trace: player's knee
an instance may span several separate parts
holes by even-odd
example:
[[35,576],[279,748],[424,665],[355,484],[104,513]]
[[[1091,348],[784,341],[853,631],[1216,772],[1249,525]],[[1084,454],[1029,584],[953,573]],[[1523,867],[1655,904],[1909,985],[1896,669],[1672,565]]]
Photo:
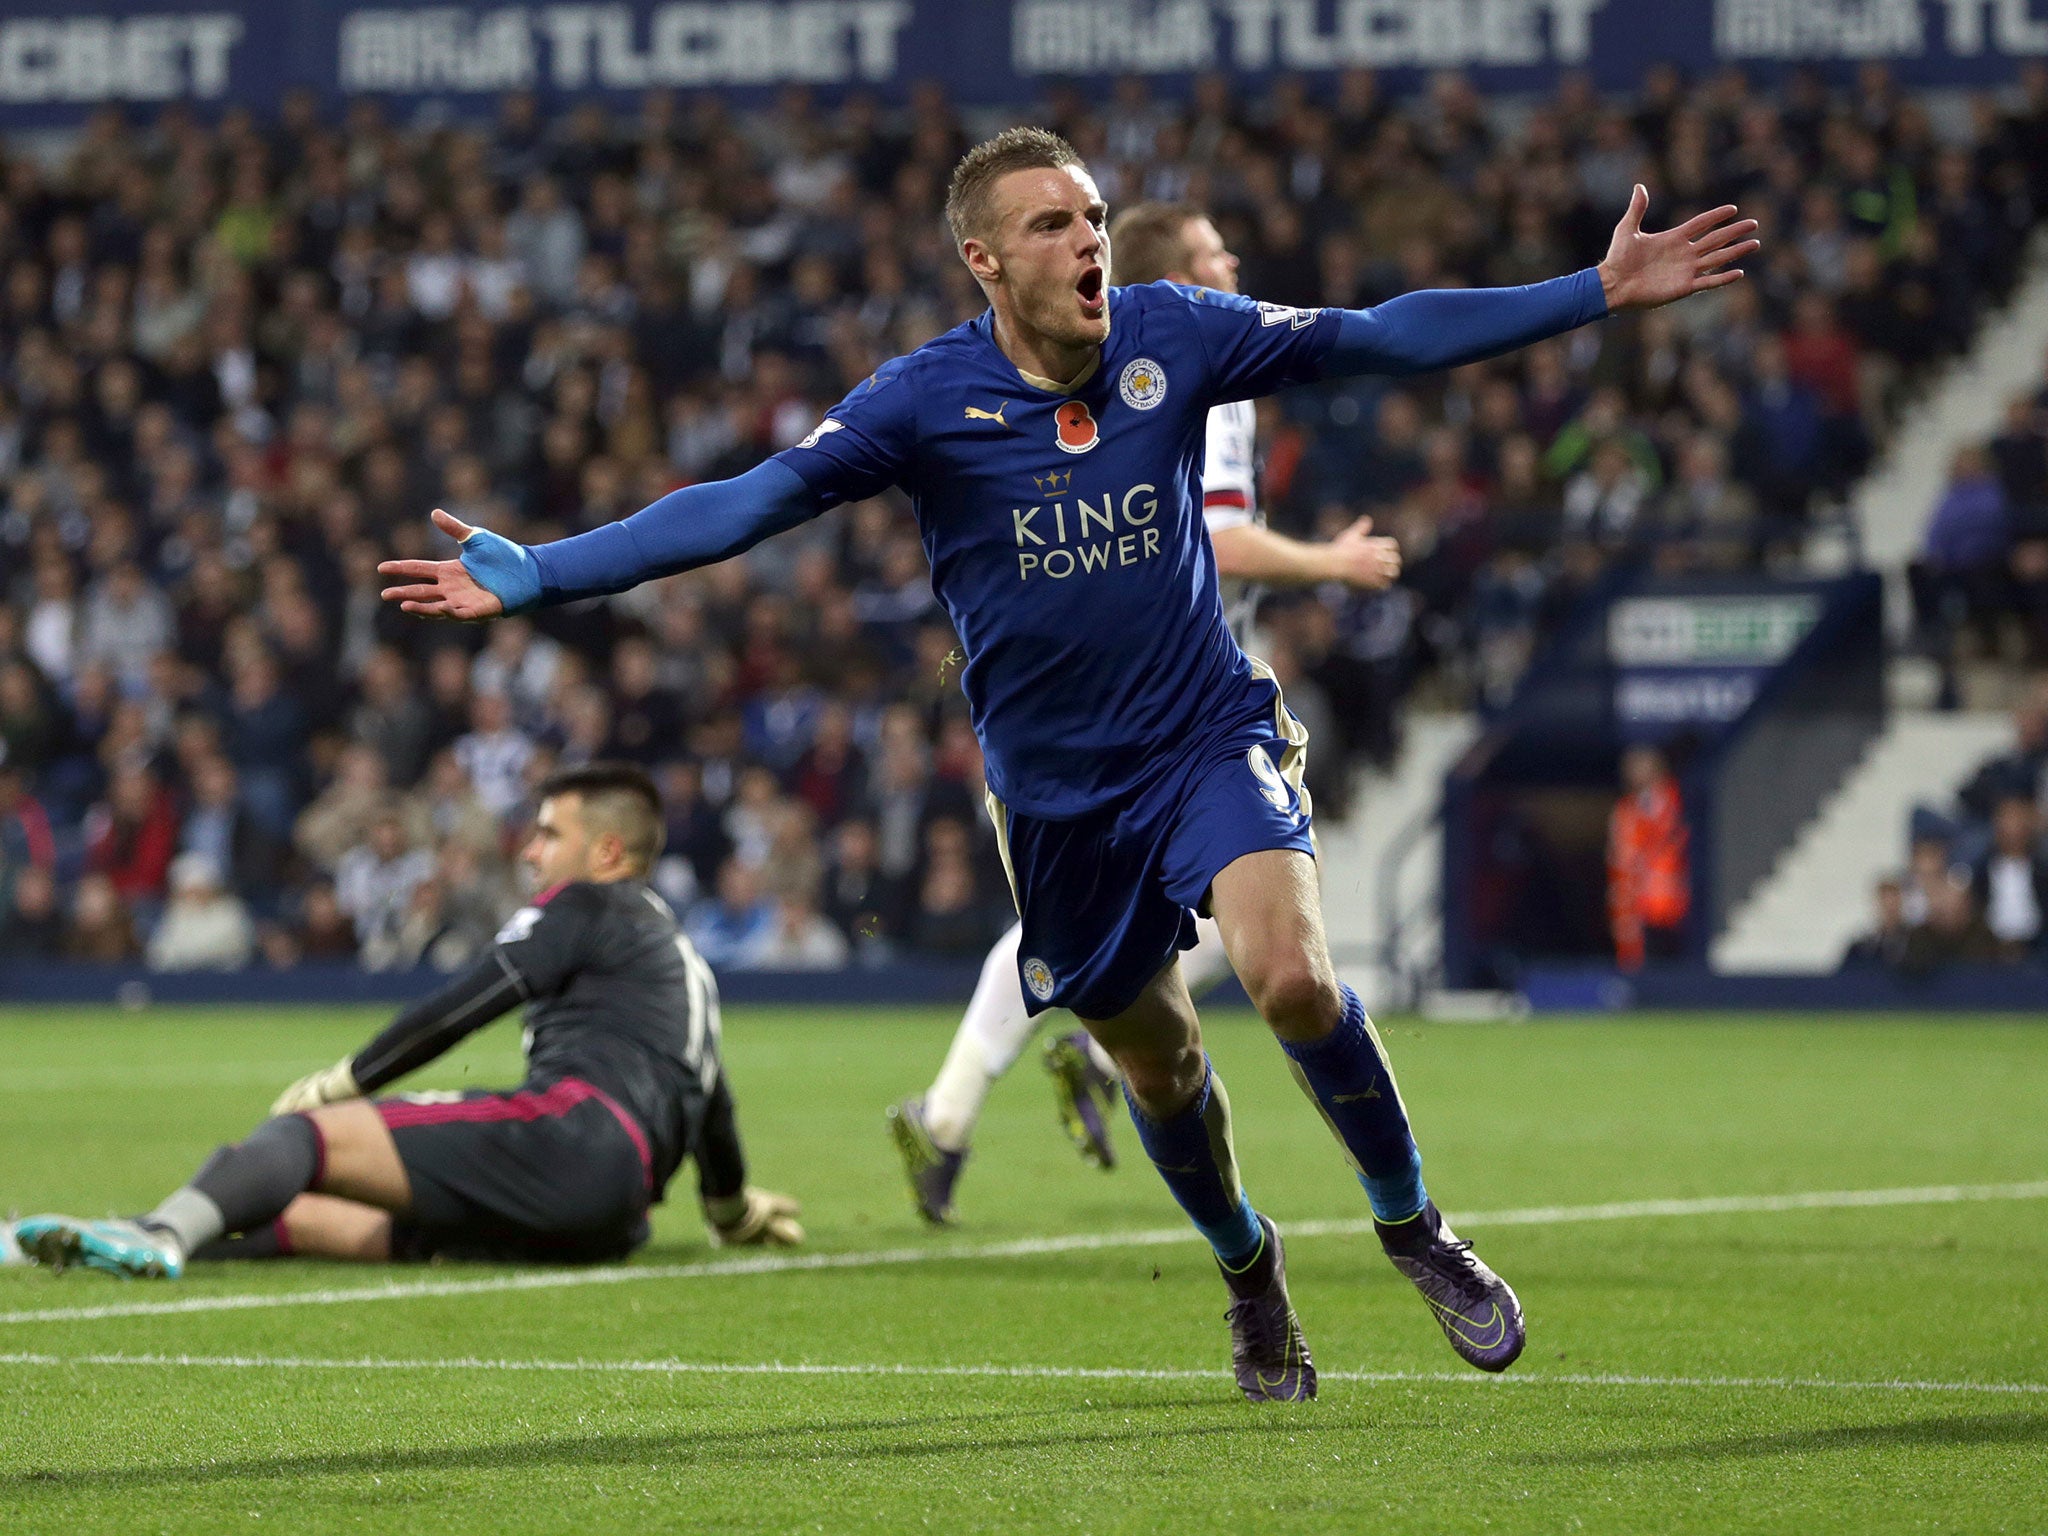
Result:
[[1343,1008],[1335,976],[1326,965],[1319,964],[1309,955],[1299,952],[1276,957],[1244,979],[1256,1010],[1277,1034],[1289,1039],[1318,1039],[1334,1026]]
[[1122,1051],[1113,1053],[1131,1096],[1146,1115],[1156,1119],[1167,1118],[1185,1108],[1200,1090],[1204,1072],[1204,1057],[1200,1050],[1191,1046],[1167,1051]]

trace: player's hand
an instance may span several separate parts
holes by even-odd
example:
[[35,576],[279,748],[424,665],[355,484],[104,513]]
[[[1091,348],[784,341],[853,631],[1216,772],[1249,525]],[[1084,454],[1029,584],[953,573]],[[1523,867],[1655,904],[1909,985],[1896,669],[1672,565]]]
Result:
[[796,1198],[750,1185],[730,1201],[706,1202],[706,1217],[720,1246],[754,1246],[795,1247],[805,1240],[805,1231],[795,1218],[802,1208]]
[[490,531],[467,525],[439,508],[430,514],[437,528],[461,545],[457,560],[400,560],[381,562],[378,573],[399,583],[382,590],[383,600],[398,602],[402,611],[431,619],[478,622],[533,606],[541,595],[538,568],[529,549]]
[[1402,558],[1397,541],[1390,537],[1372,535],[1373,519],[1364,515],[1324,546],[1329,564],[1329,578],[1358,589],[1381,590],[1392,585],[1401,576]]
[[280,1094],[271,1107],[272,1116],[306,1112],[325,1105],[362,1097],[353,1075],[351,1058],[346,1058],[333,1066],[308,1075],[293,1083]]
[[1737,219],[1734,205],[1725,205],[1700,214],[1677,227],[1656,233],[1645,233],[1641,225],[1650,200],[1646,188],[1638,183],[1598,271],[1610,311],[1653,308],[1740,280],[1742,271],[1729,265],[1760,247],[1752,236],[1759,226],[1755,219]]

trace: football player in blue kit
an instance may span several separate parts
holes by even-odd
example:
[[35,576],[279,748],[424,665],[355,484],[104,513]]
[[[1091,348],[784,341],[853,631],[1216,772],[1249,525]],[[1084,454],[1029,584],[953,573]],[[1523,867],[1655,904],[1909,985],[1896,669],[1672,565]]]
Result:
[[1420,1292],[1455,1352],[1479,1369],[1504,1370],[1522,1351],[1525,1325],[1514,1292],[1449,1229],[1426,1192],[1408,1118],[1376,1031],[1330,963],[1297,764],[1306,738],[1270,675],[1231,639],[1200,514],[1204,432],[1210,406],[1332,376],[1422,373],[1494,356],[1627,308],[1649,308],[1734,281],[1756,225],[1722,206],[1657,234],[1642,230],[1648,192],[1638,186],[1599,266],[1525,288],[1413,292],[1366,311],[1296,309],[1169,283],[1112,289],[1105,203],[1074,149],[1047,131],[1015,127],[974,148],[955,169],[946,209],[958,250],[991,302],[983,314],[875,371],[795,446],[730,481],[685,487],[626,519],[554,544],[524,547],[435,511],[459,558],[386,562],[386,598],[423,617],[470,621],[590,597],[728,558],[835,505],[899,487],[910,494],[938,594],[968,656],[962,680],[985,756],[989,803],[1023,923],[1018,976],[1033,1011],[1060,1005],[1077,1014],[1119,1067],[1139,1143],[1214,1252],[1233,1300],[1227,1312],[1237,1384],[1250,1401],[1312,1398],[1316,1373],[1287,1289],[1280,1235],[1244,1193],[1232,1147],[1228,1099],[1208,1060],[1177,956],[1193,939],[1197,912],[1214,915],[1235,972],[1364,1185],[1384,1252]]
[[[1202,481],[1202,516],[1210,539],[1232,637],[1251,654],[1257,652],[1250,631],[1262,589],[1337,584],[1363,590],[1384,589],[1399,576],[1400,558],[1395,540],[1372,534],[1372,518],[1361,517],[1328,543],[1305,543],[1268,528],[1256,477],[1256,412],[1252,400],[1213,405],[1207,415]],[[904,1162],[914,1207],[934,1227],[952,1224],[954,1195],[987,1094],[1016,1061],[1047,1015],[1032,1016],[1019,983],[1022,926],[1011,926],[985,957],[974,992],[937,1075],[926,1092],[889,1107],[886,1124]],[[1108,226],[1117,285],[1168,281],[1235,294],[1239,264],[1208,217],[1190,205],[1153,202],[1122,208]],[[1106,1170],[1115,1164],[1109,1120],[1122,1089],[1114,1064],[1086,1032],[1069,1032],[1051,1041],[1045,1054],[1062,1125],[1084,1159]],[[1230,977],[1230,962],[1216,921],[1205,916],[1197,922],[1197,942],[1179,955],[1184,981],[1196,1003]]]

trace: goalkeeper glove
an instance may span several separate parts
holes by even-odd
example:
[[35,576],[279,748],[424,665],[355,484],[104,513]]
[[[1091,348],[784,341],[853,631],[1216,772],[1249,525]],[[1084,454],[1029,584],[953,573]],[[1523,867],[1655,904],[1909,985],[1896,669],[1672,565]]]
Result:
[[284,1090],[272,1104],[272,1116],[306,1112],[324,1105],[361,1097],[361,1091],[354,1078],[352,1058],[346,1058],[332,1066],[303,1077]]
[[759,1246],[794,1247],[805,1241],[804,1228],[794,1219],[802,1207],[794,1197],[750,1186],[735,1196],[703,1199],[705,1215],[720,1246]]

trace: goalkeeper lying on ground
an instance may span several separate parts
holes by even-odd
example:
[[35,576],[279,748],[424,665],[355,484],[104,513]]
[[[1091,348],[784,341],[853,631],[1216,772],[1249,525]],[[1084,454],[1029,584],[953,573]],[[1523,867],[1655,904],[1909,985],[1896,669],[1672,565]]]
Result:
[[[217,1150],[190,1182],[136,1221],[30,1217],[15,1226],[22,1254],[56,1269],[77,1263],[132,1276],[177,1277],[188,1259],[296,1254],[375,1261],[443,1256],[507,1261],[620,1259],[647,1240],[647,1212],[686,1156],[695,1157],[704,1212],[718,1239],[729,1244],[795,1245],[803,1237],[794,1200],[747,1186],[732,1102],[719,1059],[719,1006],[713,977],[644,879],[660,849],[663,816],[655,787],[638,768],[594,764],[558,775],[543,786],[535,831],[523,854],[539,893],[505,925],[488,956],[404,1014],[353,1057],[291,1086],[247,1140]],[[422,1066],[521,1001],[527,1006],[527,1081],[515,1091],[366,1096]]]

